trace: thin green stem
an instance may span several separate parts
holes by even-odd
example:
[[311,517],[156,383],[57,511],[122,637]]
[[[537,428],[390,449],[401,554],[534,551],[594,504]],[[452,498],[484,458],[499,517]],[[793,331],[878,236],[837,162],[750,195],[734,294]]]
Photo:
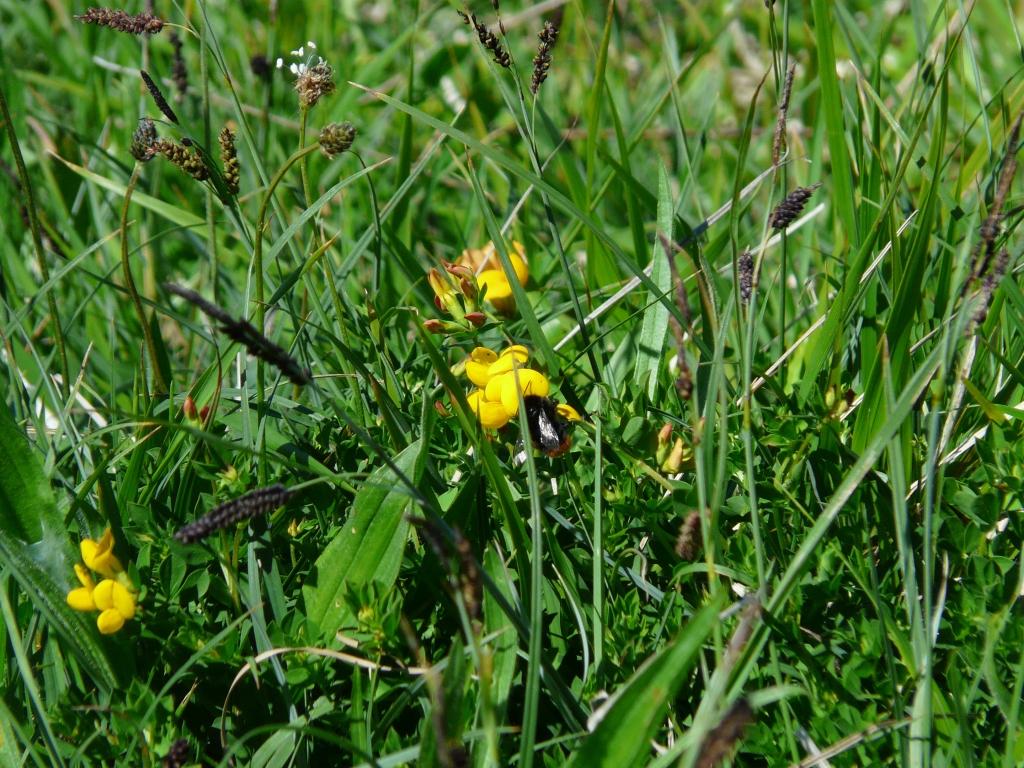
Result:
[[595,454],[594,459],[595,476],[593,522],[593,571],[592,575],[593,607],[592,618],[595,674],[600,675],[603,658],[604,636],[603,595],[604,590],[603,557],[603,495],[604,491],[603,478],[602,447],[601,390],[598,389],[598,403],[593,419],[595,428],[594,445]]
[[[319,141],[309,146],[300,148],[286,160],[271,179],[261,201],[257,216],[256,228],[253,246],[253,268],[254,272],[256,311],[255,315],[256,325],[260,332],[264,332],[266,313],[264,270],[262,249],[263,233],[267,223],[268,209],[275,190],[291,167],[296,163],[319,148]],[[263,360],[257,359],[257,398],[259,419],[263,417],[266,398],[265,385],[265,370]],[[266,449],[264,431],[258,427],[259,458],[258,473],[261,485],[266,482]]]
[[125,191],[120,220],[121,250],[121,262],[124,282],[142,329],[156,387],[158,393],[167,393],[168,385],[160,365],[153,336],[131,269],[129,255],[127,230],[128,224],[127,218],[132,196],[138,181],[141,165],[136,162]]

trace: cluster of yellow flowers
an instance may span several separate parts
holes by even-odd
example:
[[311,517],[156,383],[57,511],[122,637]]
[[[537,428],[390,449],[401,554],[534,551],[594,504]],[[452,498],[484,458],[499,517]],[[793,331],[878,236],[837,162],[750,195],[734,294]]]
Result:
[[[478,388],[467,395],[467,401],[482,426],[489,429],[503,428],[518,413],[519,401],[516,382],[524,397],[531,395],[546,397],[550,390],[550,382],[543,374],[526,366],[529,356],[527,348],[521,345],[511,345],[499,354],[484,347],[475,347],[465,365],[465,372],[470,380]],[[579,414],[571,406],[560,404],[555,408],[560,415],[569,420],[580,420]]]
[[[486,320],[486,315],[480,311],[478,299],[482,297],[497,313],[508,315],[515,311],[515,301],[512,286],[505,273],[493,242],[489,242],[482,248],[464,250],[455,263],[443,262],[444,272],[432,268],[428,274],[428,281],[434,292],[436,308],[450,316],[454,322],[431,319],[425,324],[430,331],[447,333],[471,326],[480,327]],[[525,286],[529,276],[525,250],[522,244],[512,241],[508,253],[516,279],[521,286]]]
[[[84,612],[100,611],[97,621],[98,630],[104,634],[112,634],[120,630],[126,621],[134,617],[136,609],[136,594],[134,586],[120,562],[113,553],[114,540],[109,526],[98,541],[88,538],[81,540],[80,549],[84,564],[74,565],[75,575],[82,586],[68,591],[67,602],[73,609]],[[90,570],[105,578],[95,583]]]

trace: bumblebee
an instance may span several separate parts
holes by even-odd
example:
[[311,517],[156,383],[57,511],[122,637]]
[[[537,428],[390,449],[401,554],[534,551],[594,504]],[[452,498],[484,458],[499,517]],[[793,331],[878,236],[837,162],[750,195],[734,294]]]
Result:
[[548,398],[535,395],[525,395],[523,399],[527,422],[534,446],[550,457],[556,457],[568,452],[572,442],[569,421],[558,412],[556,403]]

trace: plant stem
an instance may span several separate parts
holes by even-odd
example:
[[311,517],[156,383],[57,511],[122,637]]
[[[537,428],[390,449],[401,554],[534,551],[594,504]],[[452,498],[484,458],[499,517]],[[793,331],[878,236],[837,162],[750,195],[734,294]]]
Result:
[[131,270],[129,259],[127,229],[127,217],[132,195],[137,184],[141,166],[136,161],[132,174],[126,187],[122,208],[120,224],[121,244],[121,259],[124,282],[143,331],[147,352],[149,356],[157,392],[165,394],[168,390],[168,386],[158,361],[154,339]]
[[[319,148],[319,142],[306,147],[302,147],[289,157],[270,180],[259,207],[253,246],[253,267],[255,275],[256,326],[262,334],[265,330],[265,319],[266,313],[263,257],[262,252],[263,232],[266,225],[268,208],[274,192],[286,173],[294,164]],[[265,373],[263,360],[257,359],[257,393],[258,417],[262,419],[265,403]],[[266,481],[265,441],[262,430],[259,430],[259,475],[261,484]]]

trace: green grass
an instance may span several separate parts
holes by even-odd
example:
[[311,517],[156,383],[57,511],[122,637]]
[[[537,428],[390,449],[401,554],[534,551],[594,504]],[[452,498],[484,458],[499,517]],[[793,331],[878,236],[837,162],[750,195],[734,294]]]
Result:
[[[559,4],[501,3],[505,70],[448,3],[281,2],[273,19],[266,3],[154,3],[180,35],[189,90],[175,88],[170,28],[144,38],[74,21],[86,5],[0,0],[0,394],[0,766],[158,765],[181,738],[189,765],[641,766],[778,765],[1015,766],[1024,763],[1023,446],[1024,296],[1019,279],[1021,204],[1012,127],[1024,108],[1019,19],[1011,2],[723,3],[566,2],[547,83],[529,92],[538,31]],[[586,414],[564,456],[522,450],[523,418],[489,434],[477,426],[460,366],[472,347],[525,344],[559,400]],[[423,322],[454,321],[436,308],[427,272],[491,240],[507,273],[514,240],[525,245],[531,280],[511,283],[518,311],[429,333]],[[67,604],[80,542],[109,528],[138,597],[138,613],[112,636]],[[304,387],[247,349],[164,283],[182,284],[257,327],[313,375]],[[287,504],[186,546],[173,533],[219,505],[276,482],[290,490]],[[163,139],[188,139],[213,177],[197,182],[162,157],[137,163],[128,150],[139,119],[150,116]],[[289,72],[272,63],[312,39],[334,70],[335,91],[303,110]],[[778,234],[771,213],[794,188],[819,183],[795,225]],[[345,120],[359,129],[352,150],[328,159],[317,148],[321,128]],[[224,124],[236,130],[241,191],[228,191],[216,140]],[[796,65],[782,155],[773,166],[773,145],[786,71]],[[141,84],[139,68],[154,75],[181,121],[168,123]],[[691,513],[700,541],[688,559],[676,547]],[[496,11],[482,0],[468,8],[497,33]],[[742,291],[747,251],[757,271],[750,292]]]

